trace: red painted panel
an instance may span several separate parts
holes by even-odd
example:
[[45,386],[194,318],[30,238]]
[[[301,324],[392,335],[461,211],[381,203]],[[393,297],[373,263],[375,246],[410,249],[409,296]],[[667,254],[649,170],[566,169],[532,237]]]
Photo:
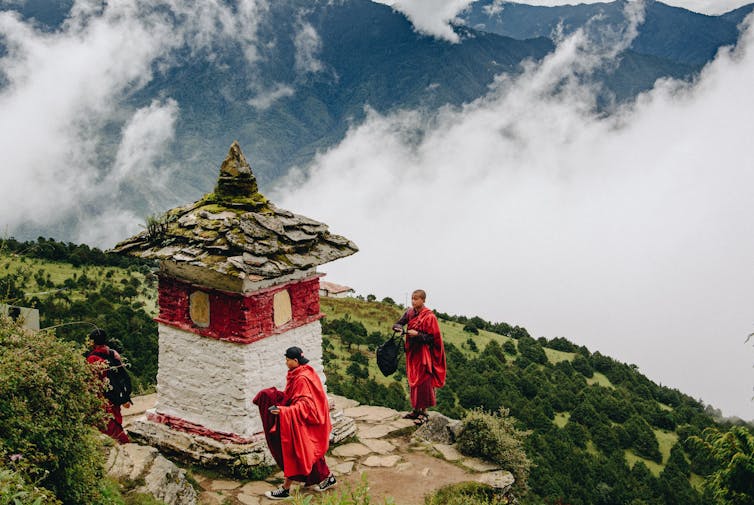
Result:
[[[223,291],[195,285],[162,274],[159,284],[159,309],[158,322],[208,337],[240,343],[250,343],[272,335],[282,333],[317,320],[324,316],[320,313],[319,296],[319,275],[249,293],[239,293]],[[196,290],[200,290],[208,293],[210,302],[210,325],[204,328],[196,326],[190,318],[189,303],[189,295]],[[279,328],[274,326],[273,301],[274,294],[286,288],[290,294],[292,309],[292,320]]]
[[148,420],[156,423],[163,424],[174,430],[210,438],[226,443],[243,444],[249,444],[261,441],[263,438],[263,433],[255,435],[251,438],[245,438],[235,434],[216,431],[207,428],[201,425],[172,416],[161,414],[151,411],[147,411],[146,416]]

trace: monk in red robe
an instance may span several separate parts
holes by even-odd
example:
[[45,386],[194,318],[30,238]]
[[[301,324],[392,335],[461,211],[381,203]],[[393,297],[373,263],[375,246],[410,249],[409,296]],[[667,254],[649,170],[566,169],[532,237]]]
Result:
[[290,497],[290,488],[293,481],[304,482],[306,486],[314,486],[315,491],[324,491],[336,485],[336,480],[327,465],[324,456],[329,447],[329,438],[332,427],[329,412],[329,403],[321,381],[317,373],[309,364],[300,347],[292,347],[286,350],[285,355],[288,372],[285,390],[281,392],[275,388],[270,388],[260,391],[252,401],[258,405],[268,446],[274,458],[283,471],[285,478],[283,485],[275,490],[266,492],[265,496],[274,500],[281,500]]
[[427,420],[426,408],[436,405],[435,388],[444,387],[446,375],[446,360],[442,338],[437,319],[432,310],[425,306],[426,294],[424,290],[417,290],[412,293],[412,305],[396,323],[392,328],[397,331],[402,331],[404,324],[407,328],[405,345],[406,357],[406,370],[410,393],[410,398],[413,411],[404,417],[411,419],[419,426]]
[[[92,343],[92,347],[86,356],[87,362],[91,364],[98,364],[99,369],[97,373],[98,380],[105,382],[107,376],[106,368],[108,365],[108,361],[104,356],[108,356],[111,350],[107,344],[108,339],[105,331],[99,328],[94,330],[88,335]],[[115,404],[103,396],[102,397],[103,406],[108,418],[108,425],[104,428],[100,428],[101,432],[109,436],[120,444],[130,443],[130,440],[122,425],[123,421],[121,406]],[[112,351],[118,361],[122,361],[120,355],[113,349]],[[129,401],[122,406],[127,409],[132,405]]]

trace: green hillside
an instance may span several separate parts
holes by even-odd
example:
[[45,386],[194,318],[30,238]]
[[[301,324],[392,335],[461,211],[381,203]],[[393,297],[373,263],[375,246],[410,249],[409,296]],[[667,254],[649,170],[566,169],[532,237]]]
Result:
[[156,277],[150,273],[153,267],[142,261],[106,254],[95,248],[40,238],[32,242],[19,242],[12,239],[0,240],[0,303],[38,308],[40,315],[40,328],[55,327],[55,334],[62,339],[83,344],[88,334],[95,326],[105,329],[113,341],[113,346],[129,360],[137,392],[151,391],[156,380],[157,366],[157,325],[152,319],[156,314]]
[[[562,339],[534,339],[522,328],[514,328],[504,323],[493,324],[479,319],[438,314],[448,357],[448,377],[446,387],[438,391],[438,411],[459,419],[468,411],[478,407],[491,411],[507,407],[523,429],[532,430],[525,447],[534,464],[529,482],[532,492],[524,501],[528,503],[608,504],[703,503],[702,484],[711,467],[708,457],[697,449],[688,439],[717,424],[701,403],[675,389],[660,386],[641,374],[636,368]],[[330,390],[369,403],[407,409],[404,364],[392,377],[384,378],[375,366],[374,349],[401,314],[403,309],[391,303],[353,299],[323,299],[326,371]]]

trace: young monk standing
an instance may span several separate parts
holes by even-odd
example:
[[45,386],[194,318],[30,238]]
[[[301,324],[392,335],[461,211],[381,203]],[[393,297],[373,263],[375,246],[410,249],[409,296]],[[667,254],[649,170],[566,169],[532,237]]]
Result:
[[285,390],[281,392],[275,388],[264,389],[257,394],[253,401],[259,408],[267,443],[274,458],[283,471],[285,478],[283,485],[275,490],[266,492],[265,496],[274,500],[281,500],[290,497],[290,488],[293,481],[302,481],[307,486],[314,486],[315,491],[324,491],[334,486],[336,482],[326,463],[324,455],[328,449],[331,426],[328,400],[321,381],[315,370],[308,364],[309,360],[303,356],[303,351],[298,347],[289,347],[285,353],[286,364],[288,368]]
[[446,375],[446,360],[442,338],[437,319],[432,310],[425,306],[426,294],[424,290],[416,290],[412,293],[411,306],[394,325],[393,329],[400,332],[405,324],[407,326],[405,346],[406,356],[406,370],[410,393],[410,398],[413,411],[403,417],[414,420],[415,424],[420,425],[428,420],[426,412],[427,407],[436,405],[435,388],[439,388],[444,386]]

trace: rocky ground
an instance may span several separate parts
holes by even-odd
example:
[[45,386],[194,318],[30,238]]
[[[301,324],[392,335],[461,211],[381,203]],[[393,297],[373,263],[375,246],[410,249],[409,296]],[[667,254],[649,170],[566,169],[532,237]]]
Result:
[[[513,481],[511,474],[483,461],[461,455],[447,439],[447,419],[434,415],[428,425],[417,429],[410,420],[401,419],[404,413],[387,408],[361,405],[342,397],[333,397],[337,409],[356,421],[357,433],[353,439],[332,447],[327,457],[328,464],[338,479],[336,490],[358,485],[366,477],[373,502],[380,503],[390,496],[397,505],[422,505],[427,494],[445,485],[466,481],[482,481],[501,488],[509,487]],[[264,497],[264,492],[275,488],[282,480],[281,472],[264,481],[238,481],[213,477],[196,472],[191,474],[201,487],[197,503],[209,505],[264,505],[273,501]],[[135,399],[133,407],[125,411],[125,426],[155,404],[155,394]],[[301,493],[320,494],[301,487]],[[133,454],[145,452],[131,449]]]

